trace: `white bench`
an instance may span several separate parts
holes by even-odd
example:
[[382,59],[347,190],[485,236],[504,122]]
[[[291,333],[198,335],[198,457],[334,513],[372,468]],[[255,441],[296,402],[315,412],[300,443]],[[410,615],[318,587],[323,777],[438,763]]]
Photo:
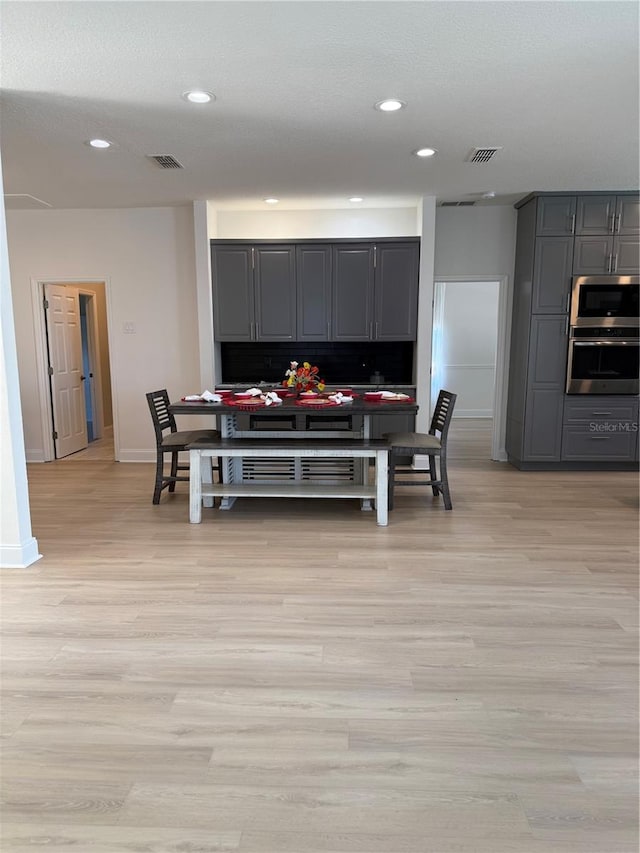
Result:
[[[203,499],[226,498],[225,504],[228,508],[237,497],[347,498],[375,500],[378,526],[388,525],[388,443],[384,440],[368,440],[348,438],[319,439],[310,437],[308,433],[305,437],[277,438],[255,438],[204,440],[189,445],[190,459],[190,523],[200,523]],[[239,482],[213,483],[210,457],[315,458],[375,459],[375,484],[368,483],[368,465],[364,466],[363,482],[349,481],[330,484],[306,480],[289,480],[273,482],[243,480]]]

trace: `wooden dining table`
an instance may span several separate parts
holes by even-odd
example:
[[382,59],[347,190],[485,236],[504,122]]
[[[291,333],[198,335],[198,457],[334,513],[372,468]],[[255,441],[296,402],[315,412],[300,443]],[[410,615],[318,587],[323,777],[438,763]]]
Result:
[[[322,482],[339,482],[348,479],[365,484],[370,472],[365,458],[338,459],[334,460],[334,471],[328,470],[325,460],[304,460],[298,455],[287,460],[280,458],[277,465],[273,458],[255,459],[255,441],[263,438],[266,443],[279,439],[305,439],[305,445],[314,440],[326,443],[326,439],[360,439],[364,444],[370,440],[372,432],[372,419],[380,415],[395,414],[413,415],[419,410],[415,400],[366,400],[363,395],[354,395],[352,402],[336,405],[308,404],[298,397],[286,397],[281,403],[268,406],[251,406],[245,411],[240,397],[232,397],[233,404],[182,400],[171,403],[170,412],[177,416],[212,416],[218,419],[223,439],[245,439],[252,448],[246,459],[240,456],[221,457],[225,483],[238,483],[246,481],[281,482],[287,478],[301,485]],[[353,423],[348,432],[336,423],[337,419],[344,420],[345,416],[351,416]],[[219,509],[230,509],[235,498],[222,498]],[[370,498],[361,501],[363,511],[372,509]],[[312,431],[306,427],[311,414],[314,422]],[[263,428],[255,428],[256,415]],[[212,505],[212,499],[205,499],[205,505]],[[249,419],[250,415],[254,416],[253,429]],[[287,425],[280,429],[278,421]]]

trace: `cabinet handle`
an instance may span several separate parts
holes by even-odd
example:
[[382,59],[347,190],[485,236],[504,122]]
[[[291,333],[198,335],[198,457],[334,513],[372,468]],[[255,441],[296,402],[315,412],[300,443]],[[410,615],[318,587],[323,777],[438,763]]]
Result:
[[566,302],[566,313],[568,313],[570,309],[570,305],[571,293],[569,292],[567,293]]
[[250,322],[250,340],[254,340],[254,323],[252,322]]
[[608,440],[612,437],[611,436],[601,435],[591,435],[589,436],[590,440]]
[[607,266],[606,270],[607,274],[612,272],[612,267],[613,255],[609,254],[607,258]]
[[376,320],[375,327],[375,339],[377,340],[379,335],[378,328],[378,323]]
[[616,215],[615,214],[611,214],[610,220],[609,233],[614,235],[615,231]]
[[613,256],[612,271],[613,273],[617,272],[618,260],[618,255],[617,253]]
[[373,323],[371,320],[370,325],[369,339],[373,339]]
[[613,412],[597,411],[593,411],[592,414],[594,416],[611,416]]
[[327,321],[327,339],[330,339],[331,335],[330,334],[330,321]]
[[614,233],[620,233],[621,219],[621,214],[617,214],[615,217],[615,223]]
[[571,216],[570,232],[571,234],[575,234],[576,219],[576,215],[574,212]]

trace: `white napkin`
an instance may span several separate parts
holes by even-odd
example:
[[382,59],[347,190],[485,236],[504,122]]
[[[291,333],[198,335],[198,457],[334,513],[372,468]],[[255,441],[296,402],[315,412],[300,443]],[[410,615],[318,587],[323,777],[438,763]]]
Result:
[[339,391],[335,393],[337,394],[330,395],[328,399],[338,404],[353,402],[353,396],[344,395]]
[[382,398],[389,399],[408,399],[409,395],[401,393],[392,392],[384,390],[380,392]]
[[242,392],[242,393],[253,396],[262,396],[263,392],[259,389],[255,387],[251,387],[253,388],[248,389],[244,392]]
[[213,393],[208,390],[204,390],[200,396],[200,400],[201,399],[208,402],[216,403],[220,403],[222,401],[222,397],[218,394]]
[[279,397],[277,393],[272,391],[273,392],[267,392],[266,395],[261,395],[261,399],[264,401],[266,406],[269,406],[273,404],[277,404],[282,402],[281,398]]

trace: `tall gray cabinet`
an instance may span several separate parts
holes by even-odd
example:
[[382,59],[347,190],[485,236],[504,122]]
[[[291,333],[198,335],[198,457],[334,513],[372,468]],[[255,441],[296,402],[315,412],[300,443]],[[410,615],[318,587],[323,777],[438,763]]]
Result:
[[[576,397],[565,394],[569,330],[569,316],[572,275],[603,273],[623,272],[620,259],[624,258],[625,272],[638,274],[638,243],[640,239],[640,205],[637,194],[573,194],[529,195],[516,205],[518,213],[507,414],[506,448],[509,461],[521,468],[553,467],[557,464],[567,467],[598,461],[633,462],[636,452],[631,442],[627,455],[616,446],[617,456],[612,456],[605,442],[586,442],[585,438],[576,439],[576,432],[587,422],[576,417]],[[601,269],[587,268],[587,259],[595,255],[593,240],[598,241],[599,252],[618,253],[618,260],[608,256]],[[619,398],[599,399],[606,410],[620,410]]]

